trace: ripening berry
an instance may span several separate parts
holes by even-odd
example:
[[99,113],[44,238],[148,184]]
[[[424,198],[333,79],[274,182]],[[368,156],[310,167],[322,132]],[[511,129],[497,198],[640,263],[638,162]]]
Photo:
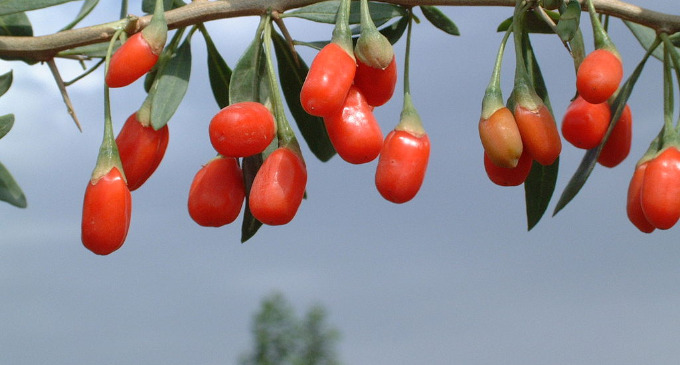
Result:
[[106,76],[106,84],[112,88],[123,87],[132,83],[151,70],[158,60],[160,52],[155,52],[147,40],[143,37],[142,32],[138,32],[127,39],[116,51],[111,57],[109,67]]
[[383,69],[371,67],[357,59],[357,66],[356,73],[354,77],[354,85],[361,90],[369,105],[377,107],[383,105],[389,101],[394,94],[398,74],[395,57],[387,68]]
[[550,165],[559,157],[562,148],[561,141],[554,119],[547,107],[543,103],[535,110],[531,110],[524,107],[518,103],[515,107],[514,116],[522,138],[523,146],[537,162],[545,166]]
[[356,64],[354,59],[341,47],[334,43],[330,43],[323,48],[316,56],[313,61],[302,87],[300,97],[302,106],[306,112],[312,115],[323,117],[331,114],[341,108],[354,78],[356,71]]
[[399,204],[409,201],[417,194],[423,182],[428,163],[430,151],[430,141],[427,134],[417,136],[407,131],[399,130],[392,130],[385,139],[380,155],[375,177],[375,184],[380,194],[388,201]]
[[593,104],[586,101],[579,95],[569,106],[565,112],[562,123],[562,134],[565,139],[577,148],[586,149],[591,149],[597,147],[601,142],[608,128],[611,117],[610,109],[608,103]]
[[219,154],[230,157],[246,157],[260,153],[271,143],[276,134],[276,123],[274,117],[267,107],[260,103],[254,102],[240,102],[228,106],[219,111],[212,119],[209,126],[209,134],[212,145]]
[[637,166],[630,182],[627,195],[627,215],[630,221],[641,231],[645,233],[650,233],[656,229],[647,219],[642,209],[640,195],[646,168],[647,168],[647,163],[642,164]]
[[598,158],[598,163],[609,168],[614,167],[621,163],[628,155],[631,149],[632,137],[632,114],[629,106],[625,105],[621,115],[614,127]]
[[157,131],[151,126],[143,126],[137,118],[137,113],[133,113],[127,120],[116,138],[116,143],[118,147],[120,158],[130,191],[134,191],[143,185],[146,180],[150,177],[157,168],[162,160],[166,151],[169,139],[169,132],[167,124]]
[[500,167],[494,164],[485,151],[484,156],[484,165],[488,178],[494,183],[501,186],[517,186],[523,183],[527,178],[530,172],[532,166],[533,160],[528,152],[523,152],[516,166],[517,167],[510,168]]
[[578,93],[587,101],[593,104],[598,104],[607,101],[614,93],[618,88],[623,76],[623,66],[619,57],[610,51],[603,49],[597,49],[589,54],[582,62],[577,72],[576,82]]
[[191,185],[188,198],[188,210],[191,217],[195,222],[202,226],[219,227],[231,223],[238,217],[245,198],[245,189],[242,171],[235,158],[218,156],[200,169],[195,176]]
[[512,168],[516,166],[523,152],[523,148],[522,137],[512,112],[507,107],[502,107],[494,112],[488,119],[480,119],[478,126],[480,138],[486,155],[496,166],[507,168]]
[[648,221],[656,228],[664,230],[672,227],[680,218],[680,151],[674,147],[669,147],[648,162],[645,170],[640,193],[640,199],[642,210]]

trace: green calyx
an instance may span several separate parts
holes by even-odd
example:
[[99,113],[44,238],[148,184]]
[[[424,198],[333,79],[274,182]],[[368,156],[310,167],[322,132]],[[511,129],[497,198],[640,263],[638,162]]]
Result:
[[516,59],[515,78],[512,96],[515,103],[525,109],[533,111],[538,110],[544,103],[531,84],[526,65],[523,48],[524,44],[523,38],[524,34],[523,22],[525,13],[529,6],[518,0],[514,13],[512,26],[514,37]]
[[154,53],[160,55],[164,47],[167,40],[168,27],[164,12],[163,0],[156,0],[156,3],[153,15],[149,23],[142,31],[142,36],[148,43]]
[[413,104],[411,96],[409,92],[404,93],[404,104],[400,116],[400,121],[394,129],[400,131],[405,131],[419,138],[425,135],[426,132],[423,126],[422,121],[418,113]]
[[332,35],[331,42],[336,44],[345,50],[352,59],[355,59],[354,55],[352,38],[352,34],[350,29],[349,22],[351,0],[341,0],[341,2],[336,15],[336,23]]
[[361,0],[361,33],[354,49],[355,56],[364,64],[377,69],[384,69],[388,67],[394,57],[394,51],[392,45],[386,37],[378,31],[370,15],[368,4],[368,0]]
[[485,91],[484,97],[482,101],[482,110],[481,115],[482,119],[488,119],[498,110],[505,107],[503,100],[502,92],[500,82],[501,69],[503,56],[507,41],[512,31],[512,26],[506,32],[501,42],[490,81]]
[[[620,58],[620,54],[606,31],[599,20],[596,11],[592,2],[592,0],[586,0],[586,2],[588,9],[592,26],[595,46],[596,49],[602,49],[607,50],[613,53],[616,57]],[[570,0],[575,1],[577,0]]]

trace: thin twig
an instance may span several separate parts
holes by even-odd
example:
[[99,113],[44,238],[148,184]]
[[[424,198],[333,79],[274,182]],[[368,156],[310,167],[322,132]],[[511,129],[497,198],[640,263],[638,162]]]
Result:
[[297,67],[301,65],[296,51],[294,45],[294,41],[287,28],[283,20],[280,16],[279,12],[274,11],[272,14],[272,18],[275,22],[285,38],[293,56]]
[[47,63],[51,71],[59,89],[70,116],[71,116],[80,132],[82,132],[82,128],[76,114],[66,89],[66,86],[60,74],[55,62],[53,58],[49,60],[48,59]]

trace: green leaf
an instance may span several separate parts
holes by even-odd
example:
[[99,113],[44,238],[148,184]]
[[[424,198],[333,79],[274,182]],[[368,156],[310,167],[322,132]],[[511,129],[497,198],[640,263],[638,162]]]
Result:
[[242,169],[244,177],[246,197],[242,225],[241,229],[242,233],[241,238],[241,243],[245,242],[254,236],[262,225],[262,223],[253,216],[249,208],[249,196],[253,181],[264,160],[262,154],[257,154],[255,155],[243,158],[242,163]]
[[92,10],[98,5],[99,0],[85,0],[82,6],[80,11],[74,20],[70,23],[61,29],[61,31],[72,29],[76,25],[88,15],[89,15]]
[[11,129],[13,127],[14,121],[14,115],[12,114],[8,114],[6,115],[0,116],[0,139],[4,137]]
[[[533,11],[530,11],[525,14],[525,26],[528,32],[531,33],[551,34],[555,32],[546,24],[544,20]],[[513,18],[511,17],[505,20],[498,26],[497,31],[500,32],[506,32],[512,23]],[[554,22],[558,22],[559,18],[559,14],[555,12],[551,11],[545,11]]]
[[[333,1],[325,1],[307,6],[282,14],[282,17],[294,17],[322,23],[334,24],[340,1],[335,0]],[[405,9],[400,6],[384,3],[369,2],[369,11],[374,22],[377,25],[386,23],[389,20],[396,17],[402,17],[406,15]],[[360,24],[360,3],[357,1],[351,3],[349,24]]]
[[320,160],[325,162],[335,155],[335,150],[332,145],[329,138],[322,118],[310,115],[304,111],[300,101],[300,93],[308,71],[308,67],[297,53],[293,53],[285,39],[277,33],[273,33],[272,35],[277,61],[280,80],[285,98],[290,111],[293,116],[302,135],[313,154]]
[[[656,38],[656,32],[654,29],[624,20],[624,22],[628,27],[639,42],[645,50],[649,50],[649,49],[653,44]],[[659,60],[663,61],[664,48],[664,44],[662,44],[653,51],[652,55]],[[676,50],[680,51],[680,48],[676,47]],[[676,38],[676,42],[679,38]]]
[[207,50],[207,60],[210,83],[213,95],[220,109],[226,107],[229,103],[229,88],[232,71],[228,66],[226,62],[219,52],[208,33],[205,27],[201,26],[200,29],[205,39]]
[[259,87],[260,88],[262,70],[265,66],[264,57],[264,51],[262,45],[261,33],[259,30],[248,48],[239,60],[232,72],[229,88],[229,104],[246,101],[259,101],[260,97]]
[[608,129],[602,142],[598,147],[588,150],[585,154],[579,166],[562,193],[556,205],[553,216],[557,214],[562,209],[576,196],[587,180],[594,168],[601,151],[616,123],[620,117],[627,102],[647,60],[649,55],[648,52],[620,89],[611,106],[612,114]]
[[[180,0],[163,0],[165,11],[177,8],[186,4]],[[154,12],[156,0],[143,0],[142,5],[142,10],[144,13],[151,14]]]
[[13,81],[13,72],[11,69],[10,71],[2,75],[0,75],[0,96],[4,95],[9,89],[10,88]]
[[153,95],[151,110],[151,121],[153,128],[157,130],[166,125],[179,106],[187,91],[191,70],[191,55],[190,38],[187,37],[162,69],[160,74],[158,75],[159,79],[152,91]]
[[20,208],[25,208],[27,204],[26,198],[23,192],[12,176],[2,163],[0,163],[0,200],[1,200]]
[[18,13],[33,10],[45,8],[69,2],[75,1],[77,0],[8,0],[0,0],[0,16],[3,15]]
[[408,18],[409,17],[405,16],[399,19],[401,20],[395,22],[388,26],[380,29],[380,33],[381,33],[389,40],[391,44],[395,44],[402,36],[407,28],[408,22]]
[[25,13],[20,12],[18,13],[10,14],[8,15],[0,16],[0,35],[5,36],[33,36],[33,32],[32,27],[30,21]]
[[534,161],[529,175],[524,183],[525,193],[525,198],[528,230],[531,230],[540,220],[547,209],[555,188],[559,167],[559,157],[551,166],[544,166]]
[[566,7],[565,11],[561,15],[556,27],[558,35],[562,41],[567,42],[571,41],[574,37],[579,29],[581,13],[581,6],[579,2],[575,1],[570,1]]
[[[67,50],[62,51],[57,54],[60,56],[83,56],[91,58],[105,58],[108,49],[109,43],[105,42],[106,43],[99,43],[83,46],[78,47]],[[114,52],[122,43],[119,39],[114,46]]]
[[438,8],[434,6],[427,6],[421,5],[420,7],[426,19],[431,22],[434,26],[447,33],[455,36],[459,36],[460,32],[454,22],[449,18]]

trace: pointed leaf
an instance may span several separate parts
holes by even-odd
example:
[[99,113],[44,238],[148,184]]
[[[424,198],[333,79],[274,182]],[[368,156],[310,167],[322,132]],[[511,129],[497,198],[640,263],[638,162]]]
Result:
[[274,42],[280,80],[285,98],[289,108],[304,139],[315,156],[320,160],[325,162],[335,155],[335,150],[332,145],[329,138],[322,118],[310,115],[304,111],[300,101],[300,93],[308,71],[308,67],[297,53],[293,53],[285,39],[277,33],[273,33],[272,37]]
[[4,137],[11,129],[13,127],[14,121],[14,115],[12,114],[8,114],[6,115],[0,116],[0,139]]
[[[335,18],[339,7],[340,1],[334,0],[332,1],[325,1],[307,6],[282,14],[282,17],[293,17],[300,18],[316,22],[331,24],[335,24]],[[369,11],[375,24],[379,25],[385,23],[389,20],[396,17],[402,17],[406,15],[405,9],[400,6],[384,3],[369,2]],[[357,1],[351,3],[350,12],[349,24],[360,24],[360,3]]]
[[407,28],[408,22],[408,17],[404,16],[399,20],[384,28],[380,29],[380,33],[381,33],[389,40],[391,44],[395,44],[402,36]]
[[245,101],[259,101],[259,90],[261,69],[264,67],[264,54],[260,31],[245,52],[240,58],[232,72],[229,88],[229,104],[232,104]]
[[[180,0],[163,0],[164,4],[164,8],[166,11],[169,10],[180,7],[186,5]],[[142,5],[142,10],[144,13],[151,14],[154,12],[156,0],[143,0]]]
[[258,154],[243,158],[242,163],[242,169],[244,177],[246,197],[241,232],[241,243],[244,243],[255,235],[262,225],[262,223],[253,216],[249,208],[249,196],[253,181],[257,173],[263,162],[263,158],[262,154]]
[[[525,24],[526,28],[529,33],[538,33],[549,34],[554,33],[552,28],[546,24],[544,20],[533,11],[530,11],[525,14]],[[497,32],[503,32],[507,31],[511,24],[513,19],[514,18],[510,17],[503,21],[497,28]],[[554,22],[558,22],[559,18],[559,14],[555,12],[551,11],[545,11]]]
[[556,205],[553,216],[557,214],[562,209],[576,196],[587,180],[594,168],[602,148],[622,113],[626,103],[632,92],[634,85],[637,81],[648,58],[649,54],[646,55],[626,81],[621,87],[611,106],[612,114],[608,129],[602,142],[598,147],[588,150],[585,154],[579,166],[562,193]]
[[162,68],[157,85],[152,91],[153,95],[151,110],[151,121],[153,128],[157,130],[166,125],[179,106],[187,91],[191,70],[191,54],[190,39],[187,37],[172,56],[166,65]]
[[33,36],[33,32],[32,27],[30,21],[25,13],[21,12],[8,15],[0,16],[0,35],[5,36]]
[[13,73],[10,69],[10,71],[0,76],[0,96],[4,95],[9,89],[10,88],[13,81]]
[[29,0],[31,1],[23,0],[2,0],[0,3],[0,15],[4,15],[22,12],[39,9],[45,8],[77,0]]
[[[645,50],[649,50],[649,49],[653,44],[656,38],[656,32],[654,29],[624,20],[624,22],[628,27],[639,42]],[[664,45],[662,44],[653,51],[652,56],[662,61],[663,61]],[[676,47],[679,52],[680,48]]]
[[[91,58],[105,58],[108,49],[109,43],[105,42],[106,43],[99,43],[83,46],[78,47],[67,50],[62,51],[57,54],[60,56],[83,56]],[[114,52],[122,43],[119,39],[114,46]]]
[[219,52],[204,26],[200,28],[205,40],[207,49],[207,60],[210,83],[213,95],[220,109],[226,107],[229,103],[229,88],[232,71],[228,66],[226,62]]
[[579,30],[580,21],[581,13],[581,6],[579,2],[575,1],[570,1],[566,7],[565,11],[561,15],[558,23],[556,27],[558,35],[562,41],[567,42],[571,41]]
[[87,16],[95,8],[99,1],[100,0],[85,0],[79,12],[74,20],[63,28],[62,27],[61,31],[71,29]]
[[529,175],[524,183],[527,220],[528,230],[531,230],[541,219],[548,207],[550,201],[552,197],[557,179],[559,167],[559,157],[551,166],[544,166],[534,161]]
[[438,8],[434,6],[427,6],[421,5],[420,7],[426,19],[431,22],[434,26],[447,33],[455,36],[459,36],[460,32],[454,22],[449,18]]
[[23,192],[12,176],[2,163],[0,163],[0,200],[1,200],[20,208],[25,208],[27,204],[26,198]]

